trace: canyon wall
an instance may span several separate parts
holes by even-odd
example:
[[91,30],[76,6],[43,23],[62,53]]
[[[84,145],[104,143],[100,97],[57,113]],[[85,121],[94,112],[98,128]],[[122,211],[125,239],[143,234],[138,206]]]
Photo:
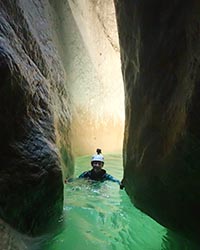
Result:
[[198,1],[177,1],[167,2],[155,0],[151,1],[134,1],[130,0],[120,1],[115,1],[121,51],[122,69],[125,87],[125,99],[126,113],[124,148],[124,184],[129,195],[136,206],[162,224],[169,228],[182,233],[190,237],[198,239],[199,232],[200,186],[199,182],[200,176],[200,151],[199,147],[200,137],[200,121],[199,117],[200,107],[200,92],[199,77],[200,73],[199,16],[200,6]]
[[71,135],[73,151],[74,155],[93,154],[98,146],[102,149],[104,153],[113,152],[122,152],[124,125],[124,90],[122,77],[118,37],[114,4],[112,1],[72,1],[54,1],[52,5],[56,13],[57,18],[54,23],[56,24],[54,29],[56,30],[60,53],[67,76],[67,87],[70,94],[72,105],[72,131]]
[[72,174],[73,159],[71,155],[71,149],[69,135],[71,114],[70,109],[70,99],[65,87],[66,75],[55,45],[54,35],[52,31],[52,21],[51,7],[47,1],[22,1],[0,1],[0,114],[0,160],[1,164],[0,171],[0,188],[1,192],[0,203],[0,215],[3,220],[19,231],[34,235],[45,231],[57,222],[62,213],[63,203],[63,192],[62,171],[64,176]]

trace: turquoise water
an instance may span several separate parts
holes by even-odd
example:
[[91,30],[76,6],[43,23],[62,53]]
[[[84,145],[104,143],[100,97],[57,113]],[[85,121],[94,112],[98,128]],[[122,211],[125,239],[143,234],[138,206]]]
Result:
[[[64,208],[63,215],[51,234],[42,235],[34,238],[21,234],[8,226],[8,235],[5,236],[3,243],[5,246],[5,239],[9,239],[7,249],[13,250],[17,249],[24,250],[199,250],[200,246],[196,246],[191,242],[184,238],[179,236],[168,230],[134,207],[124,189],[120,191],[119,184],[107,181],[103,183],[90,183],[85,180],[77,179],[65,185],[64,190]],[[111,155],[105,155],[106,160],[105,167],[108,173],[119,179],[122,179],[122,159],[120,155]],[[86,170],[90,170],[90,156],[76,158],[76,171],[75,176],[77,176]]]
[[[62,222],[62,230],[48,240],[41,249],[44,250],[189,250],[194,249],[189,242],[170,233],[165,228],[137,209],[132,205],[125,191],[119,189],[119,185],[115,183],[107,181],[103,183],[97,183],[93,184],[89,183],[85,180],[77,180],[67,184],[64,191],[65,196],[64,207],[64,212]],[[119,179],[122,179],[122,159],[120,155],[111,155],[106,155],[105,169],[108,173]],[[76,159],[76,170],[75,177],[84,171],[90,169],[90,157],[86,156]]]

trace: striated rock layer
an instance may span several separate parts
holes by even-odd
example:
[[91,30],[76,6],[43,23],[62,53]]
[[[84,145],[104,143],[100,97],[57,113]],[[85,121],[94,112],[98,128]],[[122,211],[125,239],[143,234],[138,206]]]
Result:
[[[69,128],[70,122],[69,99],[65,87],[66,76],[56,49],[51,26],[52,13],[48,1],[42,1],[0,0],[0,103],[0,172],[0,217],[17,230],[31,234],[37,234],[44,231],[57,221],[62,212],[63,188],[61,164],[65,175],[69,175],[73,161],[70,154]],[[58,151],[56,143],[60,149]]]
[[177,1],[167,2],[156,0],[150,1],[146,0],[138,1],[129,0],[125,1],[115,1],[116,11],[119,33],[121,51],[122,69],[125,86],[125,96],[126,114],[124,148],[124,182],[126,189],[135,205],[156,220],[169,228],[180,232],[190,237],[198,238],[200,231],[199,223],[200,219],[200,167],[200,150],[199,146],[200,140],[200,121],[199,117],[200,103],[199,96],[200,92],[199,79],[200,68],[199,21],[200,6],[198,1]]

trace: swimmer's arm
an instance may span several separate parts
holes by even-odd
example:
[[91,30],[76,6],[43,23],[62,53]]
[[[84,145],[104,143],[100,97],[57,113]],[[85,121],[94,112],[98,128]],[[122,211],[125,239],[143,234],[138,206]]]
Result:
[[65,184],[72,182],[78,178],[74,178],[70,177],[71,178],[66,178],[64,181]]
[[89,171],[87,171],[83,172],[81,175],[80,174],[78,178],[88,178],[89,176]]
[[124,186],[121,181],[120,181],[111,175],[107,174],[106,175],[106,180],[108,180],[118,183],[120,187],[121,190],[122,188],[123,190]]
[[117,179],[111,175],[110,174],[106,174],[106,180],[110,180],[110,181],[118,183],[120,185],[121,182]]

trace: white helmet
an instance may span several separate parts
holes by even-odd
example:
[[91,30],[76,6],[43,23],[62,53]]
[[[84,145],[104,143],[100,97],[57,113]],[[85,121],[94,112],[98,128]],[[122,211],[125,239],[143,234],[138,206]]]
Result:
[[96,161],[103,162],[104,164],[104,158],[102,154],[96,154],[92,156],[91,162]]

